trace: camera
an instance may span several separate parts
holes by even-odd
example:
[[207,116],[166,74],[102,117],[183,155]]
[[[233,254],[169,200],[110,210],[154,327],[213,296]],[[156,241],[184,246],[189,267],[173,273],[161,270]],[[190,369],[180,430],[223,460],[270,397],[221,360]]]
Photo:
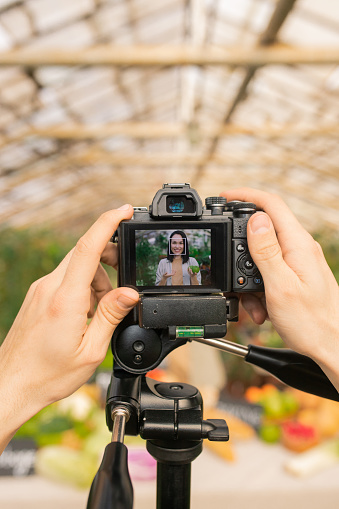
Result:
[[114,356],[119,365],[129,372],[141,373],[155,367],[174,348],[193,338],[223,338],[227,331],[227,321],[237,321],[239,302],[236,294],[247,292],[264,292],[262,277],[250,255],[247,244],[247,221],[256,210],[255,204],[235,201],[228,202],[222,197],[207,197],[204,206],[196,190],[192,189],[189,184],[164,184],[162,189],[157,191],[150,207],[137,207],[131,220],[122,221],[112,238],[112,242],[118,242],[119,261],[118,268],[118,286],[131,286],[140,293],[139,305],[131,311],[118,327],[113,336],[112,347]]
[[187,184],[164,184],[162,189],[157,192],[149,208],[143,207],[135,208],[133,219],[122,222],[118,230],[119,248],[119,261],[118,282],[119,286],[133,286],[144,294],[208,294],[230,292],[259,292],[264,290],[262,278],[250,255],[247,244],[247,223],[249,218],[256,210],[255,203],[227,202],[224,197],[207,197],[204,208],[198,193]]

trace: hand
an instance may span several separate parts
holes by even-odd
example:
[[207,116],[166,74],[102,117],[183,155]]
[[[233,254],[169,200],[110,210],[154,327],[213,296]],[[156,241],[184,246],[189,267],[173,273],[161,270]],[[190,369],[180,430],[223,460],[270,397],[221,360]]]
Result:
[[[33,283],[27,294],[23,304],[0,350],[0,418],[2,433],[7,432],[9,438],[18,427],[42,408],[53,402],[69,395],[87,381],[104,358],[113,332],[119,323],[138,301],[138,293],[129,288],[119,288],[112,291],[107,275],[99,263],[102,252],[114,265],[114,250],[112,260],[107,253],[113,251],[106,247],[111,236],[121,220],[132,218],[133,208],[129,205],[117,210],[113,210],[102,215],[52,273]],[[87,313],[94,315],[92,321],[87,325]],[[94,313],[94,299],[98,300],[98,307]]]
[[192,269],[189,266],[187,270],[190,276],[190,281],[191,285],[199,285],[199,283],[198,278],[196,273],[193,273]]
[[161,280],[159,284],[159,286],[165,286],[167,282],[168,278],[169,278],[175,275],[176,273],[176,271],[174,271],[170,273],[164,273]]
[[221,193],[229,201],[237,199],[252,202],[265,211],[256,213],[249,219],[247,233],[249,250],[254,261],[262,274],[265,286],[265,299],[256,295],[243,295],[241,299],[244,306],[254,321],[259,324],[269,318],[287,346],[314,359],[324,370],[338,389],[339,387],[339,294],[338,285],[326,261],[320,246],[301,225],[286,205],[278,196],[246,188]]

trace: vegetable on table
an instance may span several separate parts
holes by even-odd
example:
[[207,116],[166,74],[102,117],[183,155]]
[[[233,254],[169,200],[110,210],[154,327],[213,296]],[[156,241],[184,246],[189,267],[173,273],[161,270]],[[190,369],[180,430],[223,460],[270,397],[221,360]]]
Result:
[[286,471],[293,475],[300,477],[307,477],[319,472],[334,465],[339,462],[339,438],[335,438],[322,443],[308,451],[302,453],[286,462],[284,466],[285,466]]

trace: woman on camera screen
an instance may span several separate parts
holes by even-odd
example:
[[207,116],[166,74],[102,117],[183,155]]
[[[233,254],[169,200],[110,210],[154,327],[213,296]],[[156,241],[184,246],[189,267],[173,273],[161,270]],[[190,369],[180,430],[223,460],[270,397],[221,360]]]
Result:
[[198,262],[195,258],[189,256],[188,240],[186,234],[182,231],[176,230],[170,236],[167,251],[167,257],[161,260],[159,263],[156,274],[156,285],[161,286],[201,285],[201,275]]

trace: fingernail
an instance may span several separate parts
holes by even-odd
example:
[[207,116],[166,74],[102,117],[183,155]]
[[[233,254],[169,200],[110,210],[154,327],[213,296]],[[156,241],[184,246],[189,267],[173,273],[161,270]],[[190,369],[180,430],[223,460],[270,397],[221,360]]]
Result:
[[123,294],[118,297],[117,302],[121,308],[125,309],[129,309],[133,307],[135,304],[135,300],[131,298],[124,294]]
[[118,210],[125,210],[129,209],[130,205],[128,204],[126,204],[122,206],[117,209]]
[[250,226],[252,233],[259,234],[263,234],[267,232],[270,228],[271,224],[269,217],[264,213],[258,213],[260,214],[255,214],[250,221]]

